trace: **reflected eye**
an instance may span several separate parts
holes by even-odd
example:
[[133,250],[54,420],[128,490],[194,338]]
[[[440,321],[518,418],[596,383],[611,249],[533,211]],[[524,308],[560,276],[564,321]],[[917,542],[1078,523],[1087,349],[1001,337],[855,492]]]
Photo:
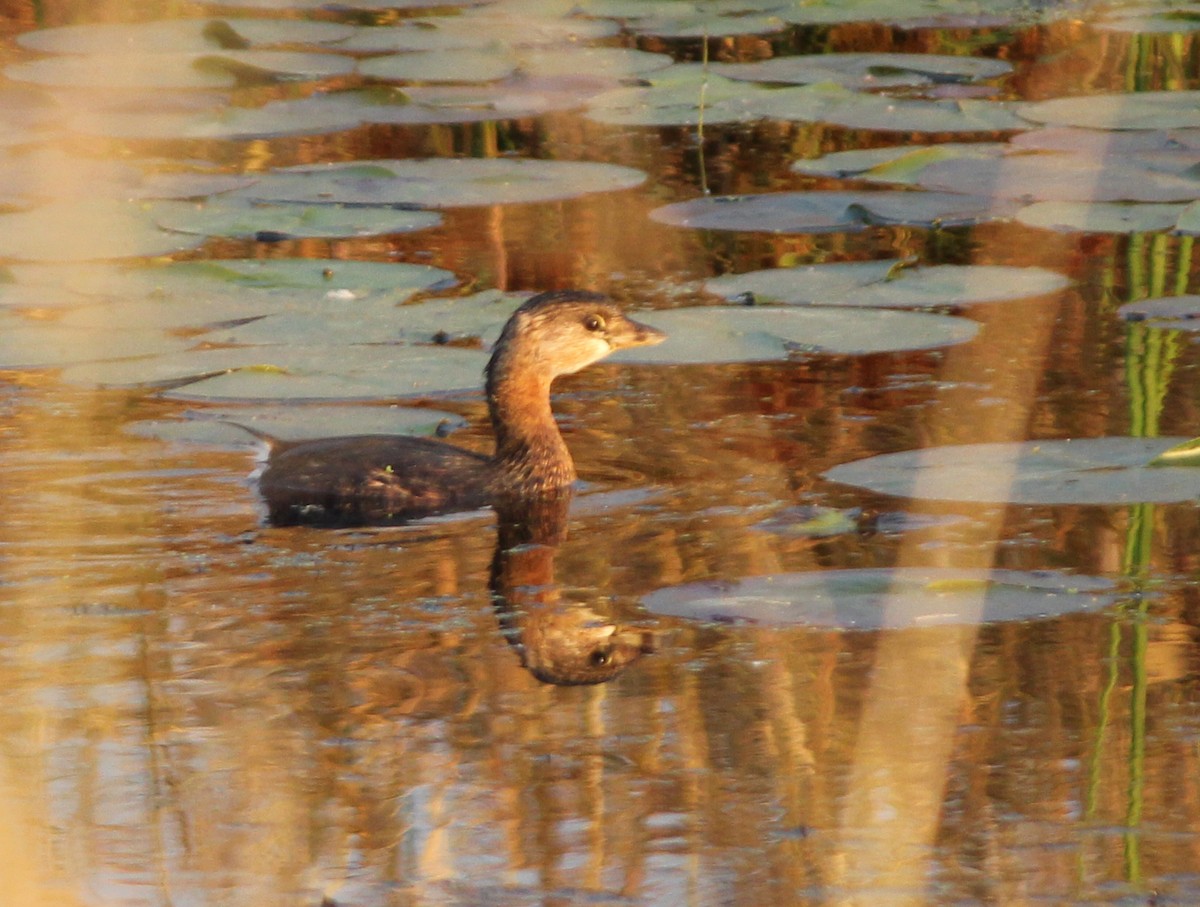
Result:
[[603,650],[595,650],[590,655],[590,661],[593,666],[603,666],[607,665],[610,659],[609,653]]
[[605,322],[603,318],[595,314],[587,315],[583,320],[583,326],[590,332],[596,332],[602,330],[605,326]]

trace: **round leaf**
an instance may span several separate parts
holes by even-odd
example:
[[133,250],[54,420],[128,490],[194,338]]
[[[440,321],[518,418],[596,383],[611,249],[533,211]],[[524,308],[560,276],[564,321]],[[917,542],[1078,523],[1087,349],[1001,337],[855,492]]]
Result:
[[908,568],[830,570],[752,577],[732,582],[698,582],[659,590],[644,597],[643,602],[652,613],[709,621],[795,625],[847,629],[887,629],[1028,620],[1108,608],[1116,602],[1115,585],[1106,579],[1044,571],[984,570],[912,567]]
[[837,466],[824,473],[825,478],[883,494],[938,500],[984,503],[1053,504],[1120,504],[1186,501],[1200,499],[1200,469],[1148,466],[1160,453],[1186,439],[1111,437],[1107,438],[958,445],[886,454]]
[[968,319],[932,314],[873,309],[800,307],[796,308],[772,308],[745,306],[720,306],[669,310],[641,313],[639,319],[668,333],[668,339],[660,345],[621,351],[615,358],[628,362],[659,363],[722,363],[781,360],[798,353],[862,354],[933,348],[965,342],[975,337],[980,325]]

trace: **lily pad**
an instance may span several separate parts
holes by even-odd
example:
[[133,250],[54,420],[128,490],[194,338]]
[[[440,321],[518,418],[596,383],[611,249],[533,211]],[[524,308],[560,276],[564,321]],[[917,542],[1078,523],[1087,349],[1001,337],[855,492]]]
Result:
[[359,69],[363,76],[375,79],[406,82],[484,82],[497,81],[513,74],[517,68],[517,61],[509,55],[488,50],[457,49],[449,50],[411,52],[375,57],[361,62]]
[[787,6],[779,15],[791,23],[805,25],[867,22],[897,26],[903,28],[944,28],[993,27],[1046,22],[1077,15],[1076,6],[1069,4],[1032,4],[1025,0],[990,0],[985,5],[973,0],[807,0],[802,4]]
[[341,344],[410,342],[423,344],[456,342],[460,344],[470,339],[491,340],[498,336],[504,323],[527,294],[510,294],[488,291],[471,297],[434,300],[412,305],[326,307],[317,312],[297,310],[269,315],[263,318],[208,333],[204,338],[207,342],[226,345],[275,344],[314,345],[321,343]]
[[1025,225],[1058,232],[1121,233],[1155,232],[1174,228],[1187,206],[1182,204],[1099,202],[1058,202],[1044,201],[1022,208],[1016,215],[1016,219]]
[[1147,322],[1149,326],[1164,329],[1177,330],[1200,331],[1200,295],[1180,295],[1176,296],[1145,299],[1125,304],[1118,309],[1118,314],[1127,321],[1136,322]]
[[666,310],[639,314],[639,319],[668,333],[668,339],[660,345],[622,351],[614,357],[625,362],[658,363],[727,363],[780,360],[799,353],[863,354],[935,348],[970,341],[978,332],[979,324],[968,319],[941,315],[877,309],[832,308],[815,307],[777,308],[741,306],[718,306]]
[[130,434],[176,443],[241,446],[259,441],[255,434],[288,441],[362,434],[390,434],[427,436],[464,425],[466,421],[458,415],[433,409],[391,406],[339,404],[305,405],[290,404],[286,406],[251,405],[221,409],[212,408],[186,413],[183,419],[146,420],[132,423],[126,429]]
[[132,204],[103,199],[77,200],[57,201],[26,211],[0,215],[0,258],[28,261],[82,261],[160,255],[195,248],[203,242],[203,238],[163,231],[154,224],[143,210]]
[[558,18],[496,15],[486,9],[477,13],[406,20],[396,25],[360,29],[358,33],[339,45],[339,49],[358,52],[441,51],[475,48],[505,48],[562,45],[574,45],[615,35],[619,30],[615,23],[571,17]]
[[343,40],[356,33],[353,27],[330,22],[319,22],[300,19],[239,19],[175,19],[130,23],[88,23],[28,31],[18,36],[17,43],[26,48],[47,53],[70,54],[157,54],[169,53],[200,54],[221,50],[304,44],[327,44]]
[[836,152],[814,159],[793,162],[792,171],[800,173],[841,178],[854,177],[893,184],[916,184],[922,171],[931,164],[938,161],[963,158],[978,158],[993,159],[1012,151],[1009,143],[957,143],[949,142],[936,145],[913,146],[906,143],[901,146]]
[[356,345],[280,346],[198,349],[175,355],[71,367],[62,371],[62,381],[89,386],[159,388],[168,396],[192,400],[378,400],[405,397],[421,397],[479,388],[486,355],[481,351],[448,347],[411,346],[381,343]]
[[585,8],[589,15],[619,19],[631,32],[670,38],[704,37],[711,38],[778,33],[788,25],[775,11],[786,5],[777,0],[708,0],[704,2],[688,2],[684,0],[641,0],[635,3],[624,0],[592,0]]
[[49,321],[22,323],[6,318],[0,331],[0,369],[21,369],[55,367],[108,360],[127,361],[131,357],[176,354],[186,346],[184,342],[160,331],[138,327],[128,327],[121,330],[102,331],[79,329]]
[[825,82],[836,83],[855,90],[901,87],[915,87],[944,82],[962,82],[991,79],[1008,74],[1013,69],[1009,63],[989,58],[925,54],[875,53],[826,53],[810,55],[777,57],[762,62],[718,64],[712,66],[713,71],[731,79],[784,84],[815,84]]
[[903,262],[876,261],[813,265],[763,270],[711,279],[704,284],[706,290],[729,299],[745,298],[748,293],[755,301],[810,305],[907,308],[1001,302],[1053,293],[1069,285],[1071,281],[1060,273],[1037,267],[967,265],[944,265],[914,268],[903,267]]
[[168,53],[69,55],[48,57],[10,65],[3,71],[11,80],[53,87],[85,87],[91,89],[195,89],[233,87],[246,83],[263,83],[290,80],[314,80],[352,73],[355,67],[354,59],[343,55],[271,51],[242,50],[200,54],[174,54]]
[[1137,34],[1186,34],[1200,29],[1200,4],[1184,3],[1179,5],[1149,4],[1141,6],[1135,5],[1109,11],[1098,19],[1090,23],[1092,27],[1104,30],[1126,32]]
[[707,621],[738,622],[869,630],[1033,620],[1065,614],[1103,610],[1116,602],[1116,585],[1106,579],[1047,571],[985,570],[910,567],[904,568],[831,570],[752,577],[732,582],[700,582],[662,589],[644,597],[643,602],[650,612]]
[[826,479],[883,494],[937,500],[1002,504],[1115,504],[1180,502],[1200,499],[1200,469],[1150,466],[1151,462],[1164,451],[1187,439],[1110,437],[1106,438],[957,445],[886,454],[837,466],[823,474]]
[[226,199],[218,197],[200,203],[164,202],[151,207],[152,218],[164,229],[203,236],[219,236],[266,241],[277,241],[294,238],[330,238],[398,234],[416,231],[438,226],[443,218],[435,212],[405,210],[381,207],[347,207],[339,205],[286,205],[256,204],[243,199]]
[[813,192],[770,193],[755,195],[706,197],[660,207],[650,212],[651,218],[662,223],[698,229],[733,230],[778,233],[816,233],[860,230],[872,225],[901,225],[928,228],[962,226],[1009,218],[1020,207],[1015,202],[956,193],[928,192],[872,192],[824,191]]
[[1034,153],[1007,156],[999,159],[959,158],[932,162],[916,175],[916,182],[922,187],[941,191],[978,193],[988,191],[1000,197],[1045,201],[1114,201],[1169,202],[1195,200],[1200,193],[1200,181],[1191,175],[1166,172],[1161,162],[1152,165],[1133,156],[1102,159],[1066,153]]
[[[445,287],[455,280],[450,272],[428,266],[411,264],[309,259],[258,259],[171,263],[144,267],[94,266],[73,269],[61,278],[77,310],[62,318],[67,325],[96,328],[114,324],[152,325],[169,329],[200,329],[287,313],[302,313],[315,318],[341,319],[368,318],[375,310],[390,310],[419,291]],[[41,280],[48,282],[53,275],[43,274]],[[80,298],[93,304],[79,306]]]
[[645,174],[632,168],[602,163],[507,158],[489,159],[432,158],[415,160],[374,160],[284,168],[265,174],[257,184],[237,194],[264,202],[338,203],[356,205],[416,205],[434,208],[544,201],[576,197],[599,191],[615,191],[634,187],[645,181]]
[[[753,103],[761,96],[775,92],[754,84],[736,81],[708,71],[700,64],[676,64],[666,69],[651,73],[634,86],[612,89],[588,99],[588,118],[598,122],[619,125],[665,126],[670,125],[721,124],[753,121],[766,117]],[[781,89],[793,97],[790,109],[797,117],[813,121],[820,120],[828,102],[828,89],[818,88]]]
[[69,128],[79,133],[114,138],[180,140],[239,140],[337,132],[357,127],[364,122],[361,111],[347,105],[328,103],[324,95],[308,98],[269,102],[259,107],[234,107],[225,102],[199,109],[163,109],[163,104],[144,100],[118,106],[75,111],[68,121]]
[[1150,130],[1200,127],[1200,91],[1153,91],[1061,98],[1019,105],[1017,109],[1020,116],[1037,123],[1101,130]]

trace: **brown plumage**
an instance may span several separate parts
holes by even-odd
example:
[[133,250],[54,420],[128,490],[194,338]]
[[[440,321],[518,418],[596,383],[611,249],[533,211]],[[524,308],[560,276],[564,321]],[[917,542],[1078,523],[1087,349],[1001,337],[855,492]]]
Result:
[[568,487],[576,479],[573,461],[555,422],[550,405],[550,386],[556,377],[577,371],[619,349],[662,342],[664,333],[629,319],[604,296],[587,292],[563,291],[539,294],[521,305],[506,323],[485,370],[487,399],[497,446],[491,458],[434,440],[402,436],[370,435],[325,439],[273,446],[259,484],[273,523],[282,525],[302,523],[345,525],[403,521],[435,514],[474,509],[492,504],[498,497],[522,498]]

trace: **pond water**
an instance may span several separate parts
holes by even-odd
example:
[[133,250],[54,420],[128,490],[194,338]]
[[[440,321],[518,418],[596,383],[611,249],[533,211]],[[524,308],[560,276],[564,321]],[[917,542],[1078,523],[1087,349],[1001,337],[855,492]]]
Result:
[[[624,905],[1200,903],[1200,473],[1184,442],[1200,433],[1194,236],[1200,228],[1200,13],[1194,4],[922,0],[499,0],[444,7],[413,0],[147,0],[138,4],[0,0],[0,788],[6,905]],[[239,424],[283,439],[384,432],[436,434],[478,451],[491,443],[480,369],[503,321],[529,293],[564,288],[599,290],[671,336],[664,345],[629,351],[555,383],[554,408],[583,481],[570,505],[537,517],[552,530],[531,538],[490,511],[343,529],[269,526],[253,480],[264,446]],[[612,642],[602,666],[589,661],[596,638]]]

